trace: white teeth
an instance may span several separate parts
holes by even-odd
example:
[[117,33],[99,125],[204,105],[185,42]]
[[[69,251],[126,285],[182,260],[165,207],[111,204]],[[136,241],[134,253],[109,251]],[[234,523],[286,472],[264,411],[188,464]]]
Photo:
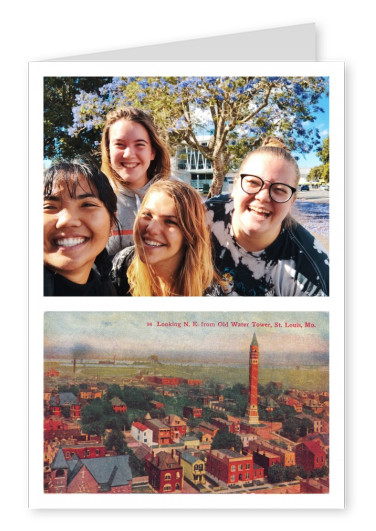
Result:
[[154,241],[144,240],[145,243],[150,246],[156,247],[160,247],[164,245],[165,244],[159,243]]
[[265,215],[269,215],[270,213],[271,212],[258,208],[254,207],[250,207],[251,212],[252,211],[256,211],[254,212]]
[[139,164],[137,163],[123,163],[123,167],[126,168],[134,168]]
[[62,247],[72,247],[76,245],[78,245],[84,242],[85,240],[85,238],[63,238],[65,239],[60,239],[56,240],[57,245],[61,246]]

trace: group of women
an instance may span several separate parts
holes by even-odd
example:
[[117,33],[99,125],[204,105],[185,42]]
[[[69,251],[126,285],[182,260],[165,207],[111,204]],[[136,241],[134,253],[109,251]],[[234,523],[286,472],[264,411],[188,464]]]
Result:
[[44,172],[44,294],[64,296],[107,296],[111,295],[156,296],[328,296],[329,258],[316,239],[291,217],[291,209],[296,197],[299,178],[299,169],[293,156],[279,139],[267,137],[262,147],[253,151],[245,158],[235,179],[232,195],[220,195],[205,202],[193,187],[171,176],[169,150],[161,138],[151,117],[140,109],[125,107],[109,113],[102,135],[101,151],[102,165],[100,170],[92,162],[82,159],[57,162]]

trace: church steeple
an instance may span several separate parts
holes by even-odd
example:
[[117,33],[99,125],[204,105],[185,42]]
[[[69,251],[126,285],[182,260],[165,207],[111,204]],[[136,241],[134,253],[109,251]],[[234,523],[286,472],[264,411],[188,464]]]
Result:
[[67,491],[68,471],[69,467],[67,462],[64,456],[62,449],[60,448],[51,464],[51,478],[48,487],[48,491],[52,493],[63,493]]

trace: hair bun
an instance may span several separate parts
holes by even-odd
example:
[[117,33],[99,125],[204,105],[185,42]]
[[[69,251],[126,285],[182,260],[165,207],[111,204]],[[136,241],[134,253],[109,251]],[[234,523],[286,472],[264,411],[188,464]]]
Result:
[[277,137],[273,136],[268,136],[263,140],[262,147],[273,147],[283,149],[287,151],[291,151],[289,149],[283,141]]

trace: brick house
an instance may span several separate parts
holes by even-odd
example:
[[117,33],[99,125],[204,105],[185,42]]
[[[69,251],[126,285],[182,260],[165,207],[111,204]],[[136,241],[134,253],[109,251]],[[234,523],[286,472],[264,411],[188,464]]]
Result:
[[296,462],[295,456],[295,452],[291,450],[285,449],[271,444],[264,440],[260,439],[256,439],[256,440],[248,442],[248,451],[257,452],[261,453],[264,451],[270,452],[278,456],[279,456],[281,465],[285,467],[290,466],[295,466]]
[[314,434],[309,434],[304,438],[300,439],[300,441],[298,442],[315,441],[319,442],[319,443],[321,447],[324,451],[327,456],[329,455],[329,434],[327,433],[312,433]]
[[163,419],[164,424],[170,428],[170,438],[171,442],[178,440],[186,435],[187,428],[187,424],[181,418],[176,415],[169,415]]
[[284,397],[280,397],[280,402],[283,404],[294,408],[294,409],[297,413],[301,413],[303,408],[303,406],[301,402],[294,398],[292,398],[288,396],[282,396]]
[[272,451],[258,449],[258,451],[252,451],[253,455],[254,463],[259,464],[264,470],[264,472],[267,476],[269,467],[282,463],[281,462],[280,456],[276,454],[271,452]]
[[311,472],[313,470],[321,468],[326,465],[326,455],[324,451],[321,447],[319,441],[307,441],[297,445],[295,449],[296,460],[296,464],[302,466],[307,472]]
[[58,377],[60,375],[59,371],[54,370],[56,369],[51,368],[51,369],[45,372],[44,375],[47,377]]
[[191,406],[184,406],[183,411],[183,416],[184,418],[188,418],[191,416],[195,418],[202,418],[202,414],[203,412],[201,407]]
[[240,432],[240,422],[238,421],[232,421],[221,418],[212,418],[211,421],[212,424],[220,429],[222,429],[227,428],[230,433],[239,434]]
[[149,483],[154,490],[159,493],[164,493],[181,492],[183,487],[183,468],[171,454],[165,451],[162,451],[150,458],[145,458],[145,465],[149,478]]
[[81,418],[81,405],[78,398],[73,393],[69,392],[61,392],[51,395],[49,404],[49,408],[50,414],[60,417],[63,415],[62,412],[63,408],[69,408],[71,418]]
[[210,435],[213,439],[219,430],[219,428],[210,423],[206,422],[207,421],[203,421],[199,424],[198,428],[200,431],[209,435]]
[[262,467],[254,463],[252,455],[243,455],[232,450],[224,449],[210,450],[207,455],[206,468],[207,472],[217,479],[229,485],[232,484],[247,482],[256,479],[262,479],[264,476],[264,471]]
[[67,461],[71,459],[73,455],[77,455],[80,459],[95,458],[105,457],[106,449],[104,445],[98,445],[94,444],[90,445],[86,444],[77,444],[75,445],[65,446],[62,448],[64,456]]
[[164,424],[161,420],[157,419],[149,419],[145,417],[143,424],[153,432],[153,441],[160,445],[170,444],[171,440],[170,439],[170,428]]
[[130,493],[132,490],[132,475],[129,463],[129,456],[114,456],[81,460],[77,455],[73,455],[70,460],[66,460],[62,451],[60,448],[51,464],[51,477],[48,486],[48,493]]
[[115,413],[123,413],[127,411],[127,407],[125,403],[119,398],[117,397],[113,397],[115,398],[112,398],[110,402],[111,402],[112,408]]
[[57,438],[59,439],[79,436],[81,433],[81,429],[78,423],[74,421],[63,420],[59,417],[55,418],[49,418],[44,420],[44,440],[47,441]]

